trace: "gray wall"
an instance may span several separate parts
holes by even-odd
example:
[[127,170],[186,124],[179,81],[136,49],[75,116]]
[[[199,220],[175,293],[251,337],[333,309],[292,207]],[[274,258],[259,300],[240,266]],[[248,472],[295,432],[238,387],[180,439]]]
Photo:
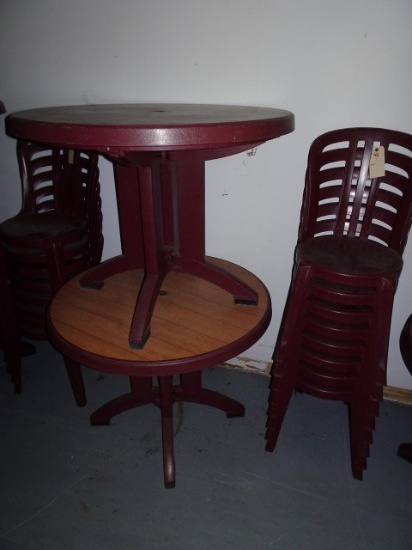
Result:
[[[245,356],[269,362],[282,313],[291,273],[293,247],[296,239],[307,151],[312,139],[324,131],[340,127],[362,125],[380,126],[412,132],[411,86],[412,4],[409,0],[253,0],[2,0],[0,26],[0,96],[9,112],[29,108],[55,105],[115,102],[187,102],[261,105],[290,109],[296,114],[296,132],[259,147],[255,156],[243,154],[209,163],[207,167],[207,249],[209,254],[228,258],[256,272],[268,286],[273,298],[273,321],[266,335]],[[412,310],[411,281],[412,271],[411,246],[409,242],[405,254],[405,265],[395,304],[388,372],[390,385],[412,389],[412,380],[403,365],[398,349],[398,337],[405,319]],[[5,136],[4,130],[0,132],[1,188],[0,220],[16,213],[21,202],[13,140]],[[105,258],[120,252],[111,165],[103,159],[101,163],[104,207]]]

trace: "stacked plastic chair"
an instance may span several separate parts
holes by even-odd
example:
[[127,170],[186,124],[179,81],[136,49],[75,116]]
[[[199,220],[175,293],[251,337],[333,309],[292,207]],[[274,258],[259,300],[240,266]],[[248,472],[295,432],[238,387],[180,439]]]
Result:
[[[57,289],[69,279],[82,271],[100,263],[103,245],[101,204],[98,163],[98,156],[92,153],[75,150],[56,149],[20,140],[17,144],[17,155],[22,185],[22,208],[18,214],[0,224],[0,234],[7,280],[11,290],[12,304],[17,317],[19,336],[11,341],[20,340],[21,335],[36,339],[47,339],[46,324],[46,309],[49,301]],[[17,393],[21,390],[20,362],[15,359],[17,355],[9,346],[5,357]],[[9,307],[2,310],[3,325],[13,312]],[[7,356],[14,358],[11,365],[7,360]]]
[[346,401],[349,406],[352,476],[361,480],[367,463],[375,423],[386,382],[386,370],[393,301],[403,263],[402,257],[411,223],[412,211],[412,136],[401,132],[372,128],[351,128],[329,132],[314,140],[309,153],[300,224],[291,284],[282,322],[274,352],[266,434],[266,450],[273,452],[292,393],[298,390],[320,398]]
[[[408,370],[412,375],[412,315],[410,315],[405,324],[401,333],[400,340],[400,348],[403,360]],[[405,443],[401,443],[398,448],[398,455],[412,464],[412,441]]]

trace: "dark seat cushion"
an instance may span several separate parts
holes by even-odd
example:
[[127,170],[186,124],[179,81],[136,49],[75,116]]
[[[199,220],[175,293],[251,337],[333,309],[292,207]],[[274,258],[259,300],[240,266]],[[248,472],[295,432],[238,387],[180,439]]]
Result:
[[353,237],[319,236],[302,241],[296,248],[296,261],[300,264],[314,264],[338,273],[369,276],[386,274],[391,275],[398,272],[402,269],[403,261],[400,255],[392,249],[371,240]]

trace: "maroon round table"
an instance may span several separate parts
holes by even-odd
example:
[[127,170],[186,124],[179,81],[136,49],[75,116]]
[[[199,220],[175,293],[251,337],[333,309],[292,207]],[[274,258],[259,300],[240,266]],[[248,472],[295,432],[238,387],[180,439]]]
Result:
[[[192,401],[223,409],[230,417],[243,415],[243,406],[226,397],[201,387],[200,371],[237,355],[255,343],[267,328],[271,317],[270,298],[262,283],[253,275],[230,264],[208,258],[205,249],[205,162],[242,152],[294,130],[294,115],[288,111],[270,108],[218,105],[122,104],[56,107],[30,110],[12,114],[7,119],[7,131],[11,136],[57,147],[97,151],[113,161],[118,206],[122,254],[83,274],[73,288],[73,281],[63,287],[51,304],[49,319],[52,338],[58,348],[75,363],[68,368],[78,404],[84,404],[76,363],[81,363],[91,368],[131,376],[131,392],[112,401],[91,416],[92,424],[107,424],[115,414],[151,402],[159,406],[162,413],[165,486],[174,486],[173,428],[171,406],[174,401]],[[174,349],[172,341],[163,342],[177,335],[181,328],[188,337]],[[105,328],[108,341],[95,343],[103,332],[92,326],[96,319]],[[127,305],[127,300],[133,300],[131,315],[124,309],[114,314],[117,304]],[[139,281],[134,292],[129,293],[133,285],[126,277],[127,273],[135,274]],[[155,389],[150,382],[136,383],[154,376],[159,377],[159,385]],[[128,318],[127,330],[116,333],[123,318]],[[174,311],[180,321],[164,317],[164,311]],[[174,374],[181,375],[181,383],[177,388],[171,383]],[[189,304],[191,311],[183,325],[185,303]],[[78,322],[84,322],[82,331],[75,331]],[[185,297],[185,285],[193,289]],[[242,317],[250,316],[247,324]]]
[[129,339],[132,347],[143,347],[150,333],[150,320],[159,290],[165,275],[170,270],[181,269],[217,284],[232,294],[236,303],[256,304],[256,294],[252,289],[222,269],[218,269],[205,260],[205,161],[235,154],[252,148],[266,141],[291,132],[294,128],[294,115],[288,111],[270,108],[214,105],[156,104],[121,104],[117,105],[95,105],[42,108],[14,113],[7,118],[7,130],[10,135],[17,138],[45,143],[54,146],[98,151],[114,161],[115,179],[119,213],[122,255],[103,264],[83,279],[82,284],[98,288],[107,277],[124,270],[144,268],[146,274],[136,306]]

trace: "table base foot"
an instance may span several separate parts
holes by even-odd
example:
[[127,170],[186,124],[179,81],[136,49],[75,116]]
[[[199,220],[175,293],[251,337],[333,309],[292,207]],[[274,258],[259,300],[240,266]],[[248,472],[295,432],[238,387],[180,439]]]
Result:
[[161,411],[164,483],[166,488],[175,488],[175,466],[173,420],[173,403],[178,402],[192,402],[220,409],[225,413],[228,418],[244,416],[245,410],[242,404],[218,392],[203,388],[201,381],[201,371],[185,374],[180,377],[181,384],[173,385],[172,376],[164,376],[158,377],[158,386],[153,385],[152,378],[130,377],[131,387],[131,392],[118,397],[99,408],[90,417],[91,424],[95,426],[109,425],[112,417],[128,410],[152,403],[159,407]]
[[242,299],[236,299],[235,298],[234,303],[238,305],[243,305],[254,306],[258,305],[258,301],[256,299],[252,300]]
[[241,417],[245,417],[245,410],[242,404],[224,395],[214,391],[202,388],[197,393],[188,393],[180,386],[176,386],[174,390],[174,401],[189,402],[200,404],[219,409],[226,413],[227,418]]
[[157,390],[153,387],[151,378],[141,378],[137,384],[136,378],[130,376],[131,386],[131,392],[117,397],[96,410],[90,417],[90,423],[95,426],[100,425],[109,425],[112,418],[119,414],[138,407],[149,404],[153,402],[153,393]]
[[150,336],[150,326],[147,331],[139,341],[130,340],[129,342],[131,350],[132,349],[143,349],[148,340]]
[[104,285],[104,281],[90,281],[84,280],[86,281],[80,281],[80,284],[82,288],[94,290],[100,290],[102,289]]
[[183,401],[196,403],[220,409],[225,412],[227,417],[243,417],[245,413],[244,406],[240,403],[229,397],[218,392],[207,389],[202,387],[202,371],[187,373],[181,375],[181,384],[175,387],[174,396],[174,401]]
[[178,263],[176,259],[174,268],[180,268],[193,275],[204,279],[225,290],[234,297],[234,303],[239,304],[251,305],[256,306],[258,303],[258,296],[255,290],[245,282],[223,267],[211,262],[208,257],[204,257],[201,261],[185,261],[180,258]]

